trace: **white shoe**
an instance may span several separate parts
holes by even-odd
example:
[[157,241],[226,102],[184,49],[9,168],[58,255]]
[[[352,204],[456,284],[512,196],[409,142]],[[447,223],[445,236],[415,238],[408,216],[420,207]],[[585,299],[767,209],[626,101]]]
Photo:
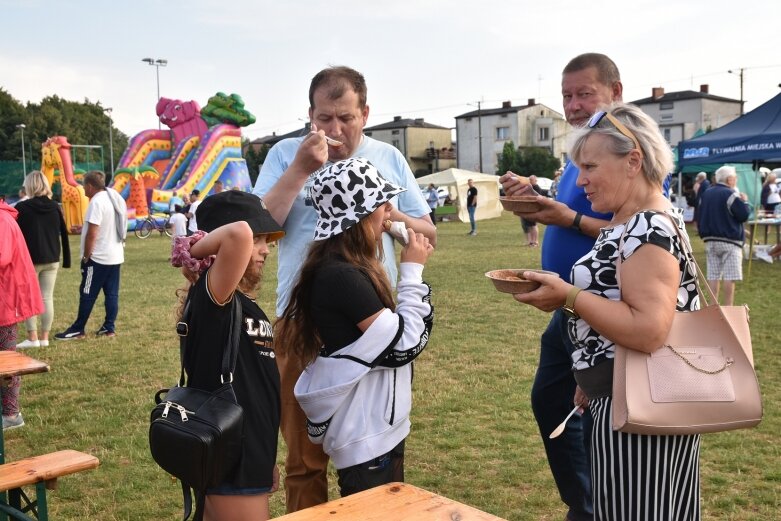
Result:
[[23,349],[36,347],[40,347],[41,344],[39,340],[30,341],[29,339],[17,344],[16,347],[18,349]]
[[774,263],[772,258],[768,253],[767,251],[756,251],[754,256],[758,259],[770,264]]
[[48,347],[49,345],[49,340],[40,340],[39,342],[41,347]]

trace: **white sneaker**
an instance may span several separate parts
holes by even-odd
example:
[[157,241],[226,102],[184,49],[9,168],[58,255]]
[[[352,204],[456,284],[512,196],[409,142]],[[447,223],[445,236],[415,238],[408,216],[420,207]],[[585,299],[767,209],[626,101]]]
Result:
[[41,347],[48,347],[49,345],[49,340],[40,340],[39,342]]
[[755,257],[759,260],[772,264],[773,260],[771,256],[769,255],[767,251],[761,250],[759,250],[755,252]]
[[41,346],[41,342],[38,340],[31,341],[29,339],[17,344],[16,347],[18,349],[24,349],[28,348],[39,347]]

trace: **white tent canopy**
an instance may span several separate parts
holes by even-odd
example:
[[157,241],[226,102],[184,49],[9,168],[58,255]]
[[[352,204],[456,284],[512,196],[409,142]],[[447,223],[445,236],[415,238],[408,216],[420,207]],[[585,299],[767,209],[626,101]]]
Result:
[[468,180],[472,179],[474,184],[478,191],[477,200],[477,208],[475,214],[475,220],[489,219],[501,216],[502,208],[499,198],[499,191],[498,176],[453,168],[417,178],[416,182],[424,188],[431,183],[438,187],[446,187],[450,194],[451,198],[458,207],[458,219],[463,222],[469,221],[466,205],[468,185]]

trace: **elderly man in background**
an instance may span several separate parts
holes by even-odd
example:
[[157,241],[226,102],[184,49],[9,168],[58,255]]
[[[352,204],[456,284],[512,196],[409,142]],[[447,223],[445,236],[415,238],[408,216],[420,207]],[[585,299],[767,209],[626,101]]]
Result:
[[728,306],[734,303],[735,282],[742,280],[742,247],[745,241],[745,233],[743,223],[748,219],[750,212],[746,194],[740,193],[736,190],[737,182],[737,174],[734,167],[724,165],[714,173],[714,184],[701,193],[697,224],[699,234],[705,244],[707,265],[707,277],[709,285],[718,300],[720,287],[723,279],[724,295],[723,304]]

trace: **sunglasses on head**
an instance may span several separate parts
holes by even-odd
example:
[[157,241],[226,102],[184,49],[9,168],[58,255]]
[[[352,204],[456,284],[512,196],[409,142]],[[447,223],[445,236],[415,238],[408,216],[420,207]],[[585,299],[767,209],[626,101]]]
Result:
[[632,141],[636,149],[642,153],[642,150],[637,139],[633,133],[615,117],[607,111],[597,111],[591,118],[588,123],[588,128],[596,128],[600,123],[605,118],[623,135]]

